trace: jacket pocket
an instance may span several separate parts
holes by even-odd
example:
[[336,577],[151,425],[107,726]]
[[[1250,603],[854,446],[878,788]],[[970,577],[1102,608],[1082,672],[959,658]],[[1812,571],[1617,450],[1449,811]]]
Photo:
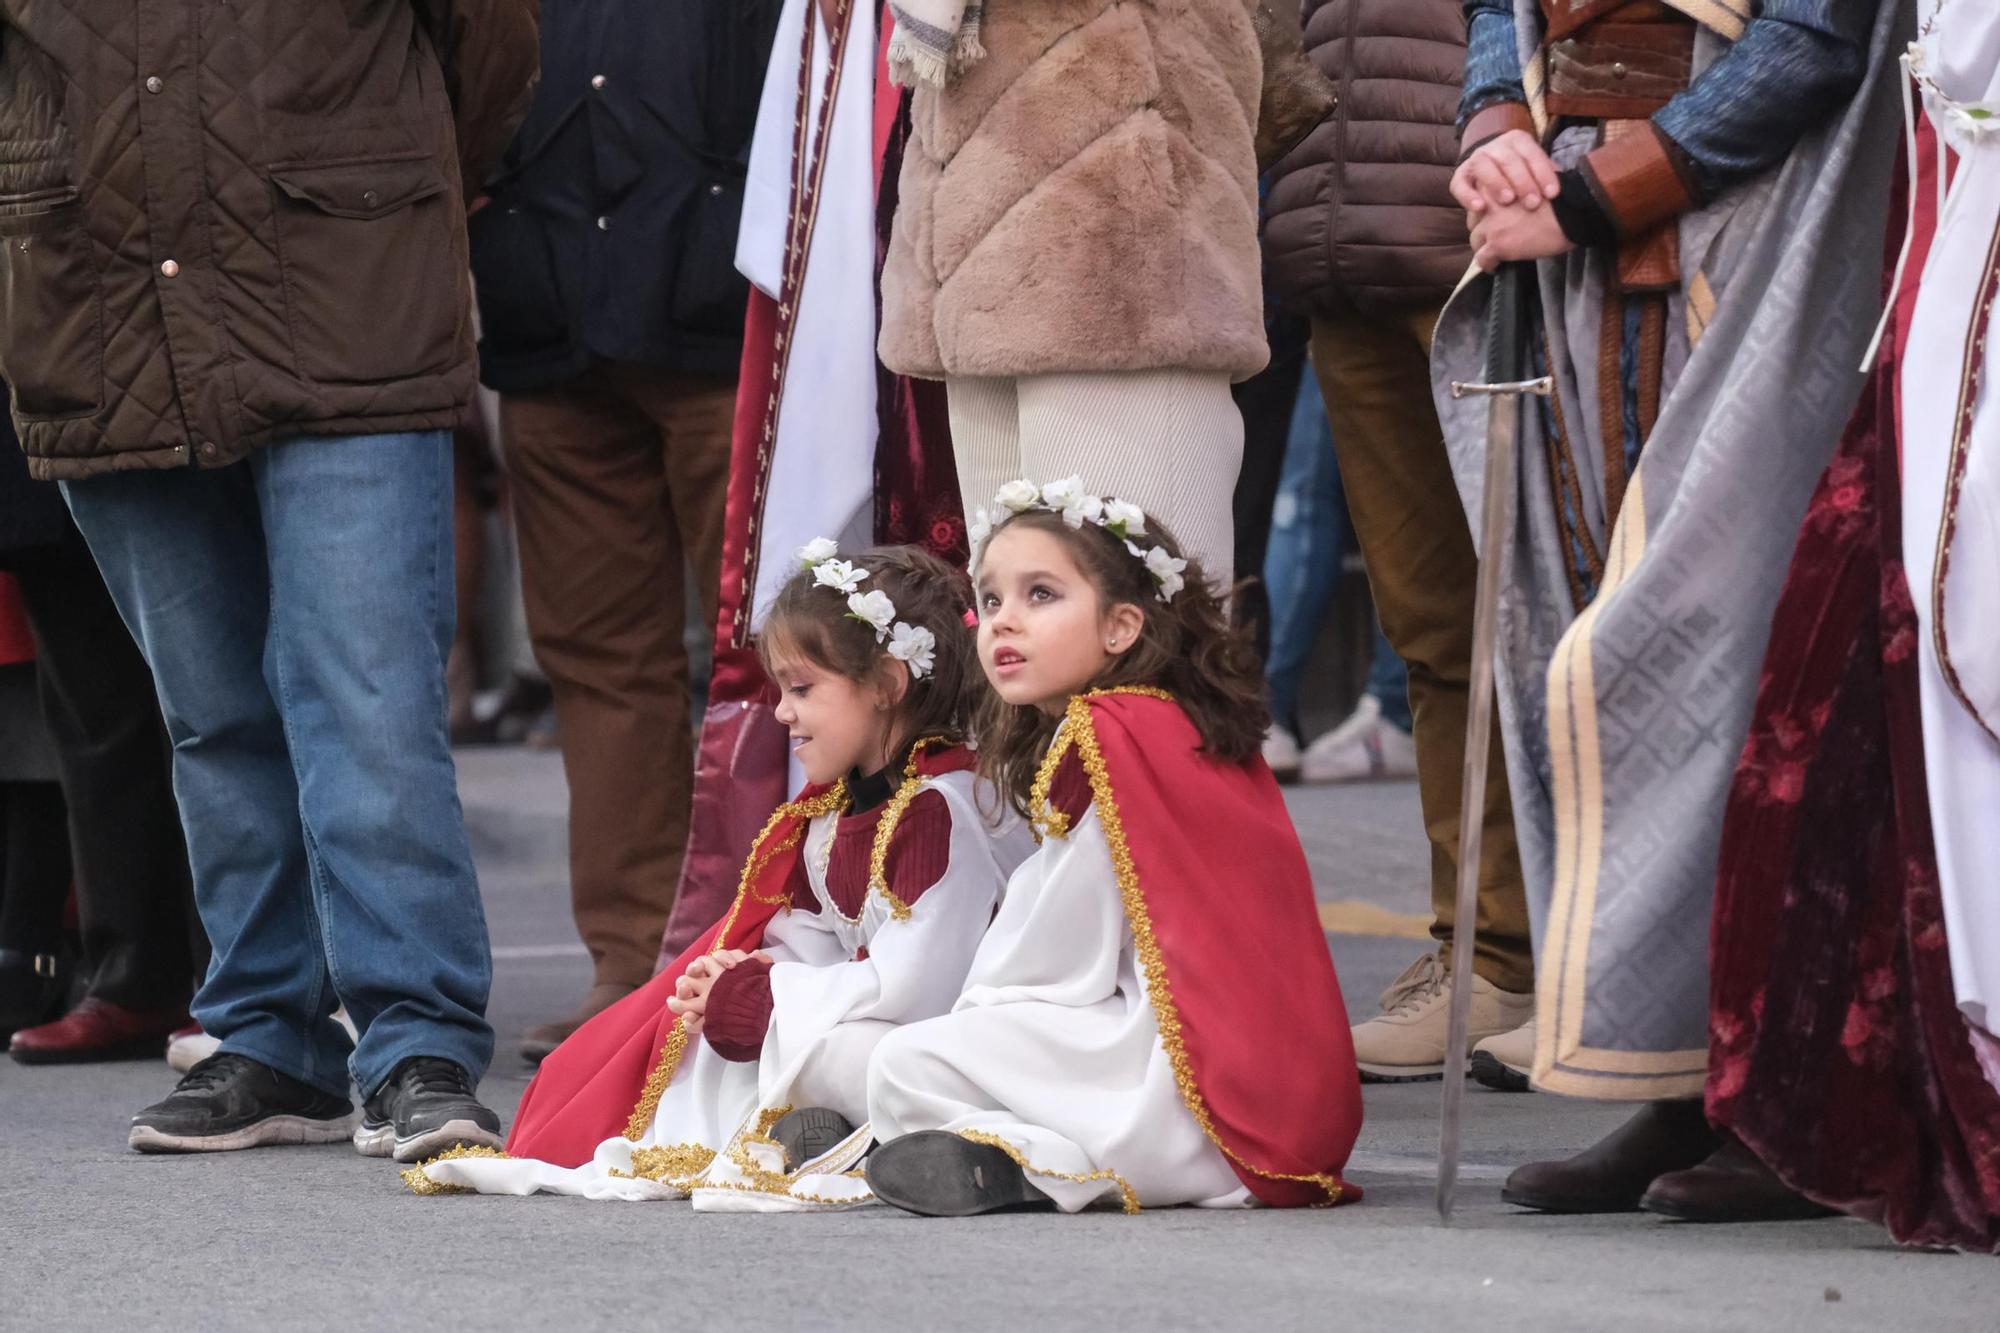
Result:
[[556,353],[571,342],[568,314],[546,223],[539,210],[507,200],[504,195],[490,203],[467,222],[484,355],[500,359]]
[[12,387],[16,410],[25,421],[94,415],[104,404],[101,286],[76,191],[66,187],[23,195],[0,196],[0,311],[0,372]]
[[266,168],[276,194],[277,238],[291,328],[301,375],[326,383],[384,382],[447,370],[460,351],[465,287],[452,236],[453,217],[446,178],[433,157],[406,156],[358,161],[275,163]]
[[704,172],[684,200],[668,231],[678,244],[678,258],[668,310],[674,326],[687,331],[726,335],[740,329],[749,286],[735,267],[734,259],[741,219],[743,187],[741,178],[712,179]]

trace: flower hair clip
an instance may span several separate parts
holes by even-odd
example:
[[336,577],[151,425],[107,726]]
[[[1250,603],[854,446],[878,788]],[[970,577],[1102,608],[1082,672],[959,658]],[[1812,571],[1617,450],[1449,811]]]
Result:
[[816,583],[846,597],[847,617],[869,626],[890,657],[905,663],[913,680],[922,680],[934,669],[936,640],[930,628],[897,620],[897,610],[891,598],[881,590],[860,591],[860,585],[870,577],[869,571],[839,557],[835,540],[821,536],[794,552],[803,570],[811,572]]
[[1185,586],[1186,560],[1174,556],[1162,545],[1141,546],[1137,539],[1147,537],[1147,518],[1141,507],[1124,500],[1088,494],[1079,476],[1039,487],[1027,480],[1008,481],[995,495],[995,511],[978,510],[967,525],[972,565],[976,566],[997,519],[1032,511],[1055,513],[1072,529],[1079,529],[1088,521],[1120,539],[1130,554],[1144,564],[1155,581],[1159,600],[1168,604]]

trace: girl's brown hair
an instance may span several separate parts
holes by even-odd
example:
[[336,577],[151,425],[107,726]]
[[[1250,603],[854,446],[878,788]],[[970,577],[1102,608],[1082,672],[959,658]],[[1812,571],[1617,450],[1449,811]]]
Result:
[[[1127,549],[1125,540],[1091,522],[1073,529],[1057,513],[1031,510],[1006,516],[994,525],[993,536],[1012,527],[1030,527],[1056,538],[1096,590],[1105,608],[1127,602],[1139,608],[1144,619],[1136,643],[1113,659],[1084,690],[1137,686],[1161,687],[1173,695],[1197,729],[1204,753],[1236,763],[1259,751],[1270,720],[1262,663],[1246,632],[1232,625],[1223,599],[1195,560],[1188,560],[1183,588],[1163,604],[1150,569]],[[983,691],[976,713],[980,771],[1026,815],[1033,778],[1060,719],[1034,707],[1007,705],[989,687]],[[1176,538],[1151,517],[1141,544],[1161,546],[1178,559],[1184,554]]]
[[[936,736],[961,744],[969,737],[977,670],[973,633],[966,623],[971,592],[965,573],[917,548],[898,546],[873,549],[844,558],[869,573],[860,590],[885,592],[895,606],[897,620],[930,630],[935,640],[933,668],[920,678],[913,676],[899,708],[896,752],[921,738]],[[891,660],[871,625],[850,616],[846,595],[818,582],[809,568],[789,579],[772,604],[759,637],[758,653],[768,675],[776,676],[775,663],[802,660],[861,684],[880,684],[887,680]]]

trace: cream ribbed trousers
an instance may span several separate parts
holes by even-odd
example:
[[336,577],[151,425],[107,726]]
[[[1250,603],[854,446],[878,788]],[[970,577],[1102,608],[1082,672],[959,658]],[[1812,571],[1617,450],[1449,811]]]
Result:
[[1242,459],[1243,425],[1226,373],[1162,369],[1126,372],[1052,374],[1012,378],[959,378],[946,381],[958,480],[967,514],[990,505],[1000,485],[1020,477],[1042,484],[1078,475],[1093,493],[1129,500],[1163,522],[1224,593],[1234,579],[1232,497]]

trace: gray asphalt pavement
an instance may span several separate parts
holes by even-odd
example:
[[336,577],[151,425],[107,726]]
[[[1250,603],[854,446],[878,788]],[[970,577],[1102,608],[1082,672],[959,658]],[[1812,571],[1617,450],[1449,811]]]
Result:
[[[412,1198],[389,1167],[340,1147],[275,1149],[205,1158],[140,1157],[123,1149],[125,1119],[172,1086],[163,1062],[33,1070],[0,1060],[0,1329],[593,1329],[608,1328],[1023,1330],[1047,1329],[1750,1330],[1982,1331],[2000,1329],[2000,1266],[1990,1259],[1899,1251],[1878,1228],[1846,1219],[1762,1227],[1693,1227],[1639,1217],[1555,1218],[1521,1214],[1499,1203],[1499,1183],[1511,1165],[1580,1148],[1620,1120],[1621,1111],[1534,1094],[1470,1093],[1467,1165],[1457,1226],[1440,1230],[1430,1212],[1437,1084],[1373,1088],[1351,1177],[1367,1191],[1364,1203],[1327,1212],[1089,1214],[930,1222],[882,1210],[812,1217],[694,1216],[685,1205],[616,1205],[557,1199]],[[506,1114],[527,1080],[511,1041],[527,1025],[567,1009],[588,983],[588,966],[567,919],[560,768],[552,755],[506,749],[462,754],[461,778],[496,949],[494,1016],[503,1044],[483,1094]],[[1414,917],[1425,910],[1426,859],[1411,785],[1391,784],[1293,794],[1323,899]],[[1367,1013],[1374,996],[1423,946],[1404,937],[1338,934],[1331,938],[1352,1012]]]

